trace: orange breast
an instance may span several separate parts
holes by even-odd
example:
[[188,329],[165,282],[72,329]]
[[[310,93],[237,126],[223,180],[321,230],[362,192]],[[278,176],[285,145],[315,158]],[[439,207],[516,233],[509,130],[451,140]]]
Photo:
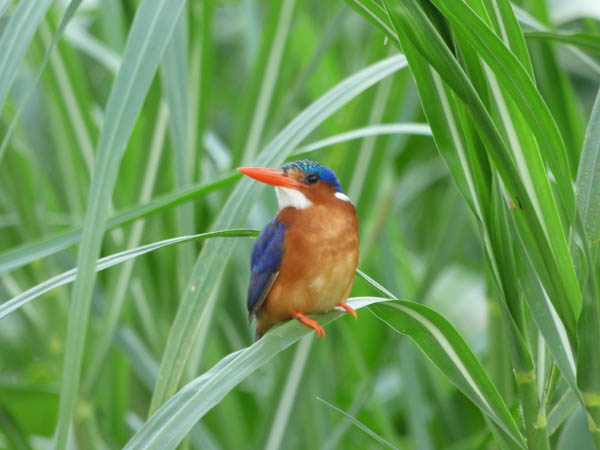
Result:
[[280,222],[288,226],[285,238],[285,248],[278,276],[269,293],[259,315],[258,331],[261,335],[276,322],[289,319],[297,311],[305,314],[322,313],[332,310],[337,303],[346,301],[353,282],[359,254],[358,221],[354,208],[351,203],[336,199],[329,204],[315,205],[303,210],[292,208],[286,208],[280,211],[277,217]]

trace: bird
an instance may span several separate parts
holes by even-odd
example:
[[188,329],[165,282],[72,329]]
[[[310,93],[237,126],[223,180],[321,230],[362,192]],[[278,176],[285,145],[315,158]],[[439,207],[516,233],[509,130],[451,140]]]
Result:
[[282,321],[295,319],[315,330],[317,338],[325,338],[325,332],[317,320],[310,319],[306,315],[327,313],[337,306],[357,318],[356,312],[346,302],[353,284],[359,256],[359,223],[355,208],[350,199],[342,190],[334,171],[314,161],[304,159],[284,164],[280,169],[256,167],[239,167],[239,171],[249,177],[275,187],[279,210],[275,216],[261,231],[253,245],[250,260],[251,275],[247,298],[247,304],[250,324],[253,318],[257,317],[256,339],[260,339],[271,327]]

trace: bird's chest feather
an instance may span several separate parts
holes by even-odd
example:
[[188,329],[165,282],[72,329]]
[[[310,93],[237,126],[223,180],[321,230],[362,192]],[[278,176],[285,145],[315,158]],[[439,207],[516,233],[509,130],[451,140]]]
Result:
[[284,317],[299,311],[305,313],[321,313],[331,310],[337,303],[345,301],[351,287],[358,262],[359,243],[358,236],[358,222],[353,206],[349,204],[332,209],[320,206],[315,206],[305,210],[286,208],[278,213],[278,220],[287,225],[285,240],[285,248],[278,278],[267,300],[266,308],[269,315]]

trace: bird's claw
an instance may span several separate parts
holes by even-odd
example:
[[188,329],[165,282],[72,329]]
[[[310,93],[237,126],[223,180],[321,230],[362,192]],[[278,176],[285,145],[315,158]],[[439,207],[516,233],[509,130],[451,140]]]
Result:
[[355,310],[351,307],[345,303],[339,303],[335,306],[338,306],[342,308],[348,313],[352,314],[356,320],[357,318],[357,314]]
[[303,314],[299,312],[298,312],[294,314],[294,317],[304,324],[314,329],[317,335],[317,338],[322,337],[324,341],[326,336],[324,330],[317,321],[308,318]]

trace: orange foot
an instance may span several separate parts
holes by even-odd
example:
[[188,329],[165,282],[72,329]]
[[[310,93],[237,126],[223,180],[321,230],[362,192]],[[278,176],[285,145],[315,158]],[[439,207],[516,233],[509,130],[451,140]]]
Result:
[[292,316],[297,319],[304,324],[312,328],[316,331],[317,337],[317,338],[322,336],[323,340],[325,340],[325,333],[323,329],[319,324],[317,321],[309,319],[303,314],[299,312],[297,312]]
[[342,307],[346,312],[351,314],[353,315],[355,319],[357,319],[357,315],[355,310],[351,307],[345,303],[341,303],[341,302],[336,305],[337,306]]

